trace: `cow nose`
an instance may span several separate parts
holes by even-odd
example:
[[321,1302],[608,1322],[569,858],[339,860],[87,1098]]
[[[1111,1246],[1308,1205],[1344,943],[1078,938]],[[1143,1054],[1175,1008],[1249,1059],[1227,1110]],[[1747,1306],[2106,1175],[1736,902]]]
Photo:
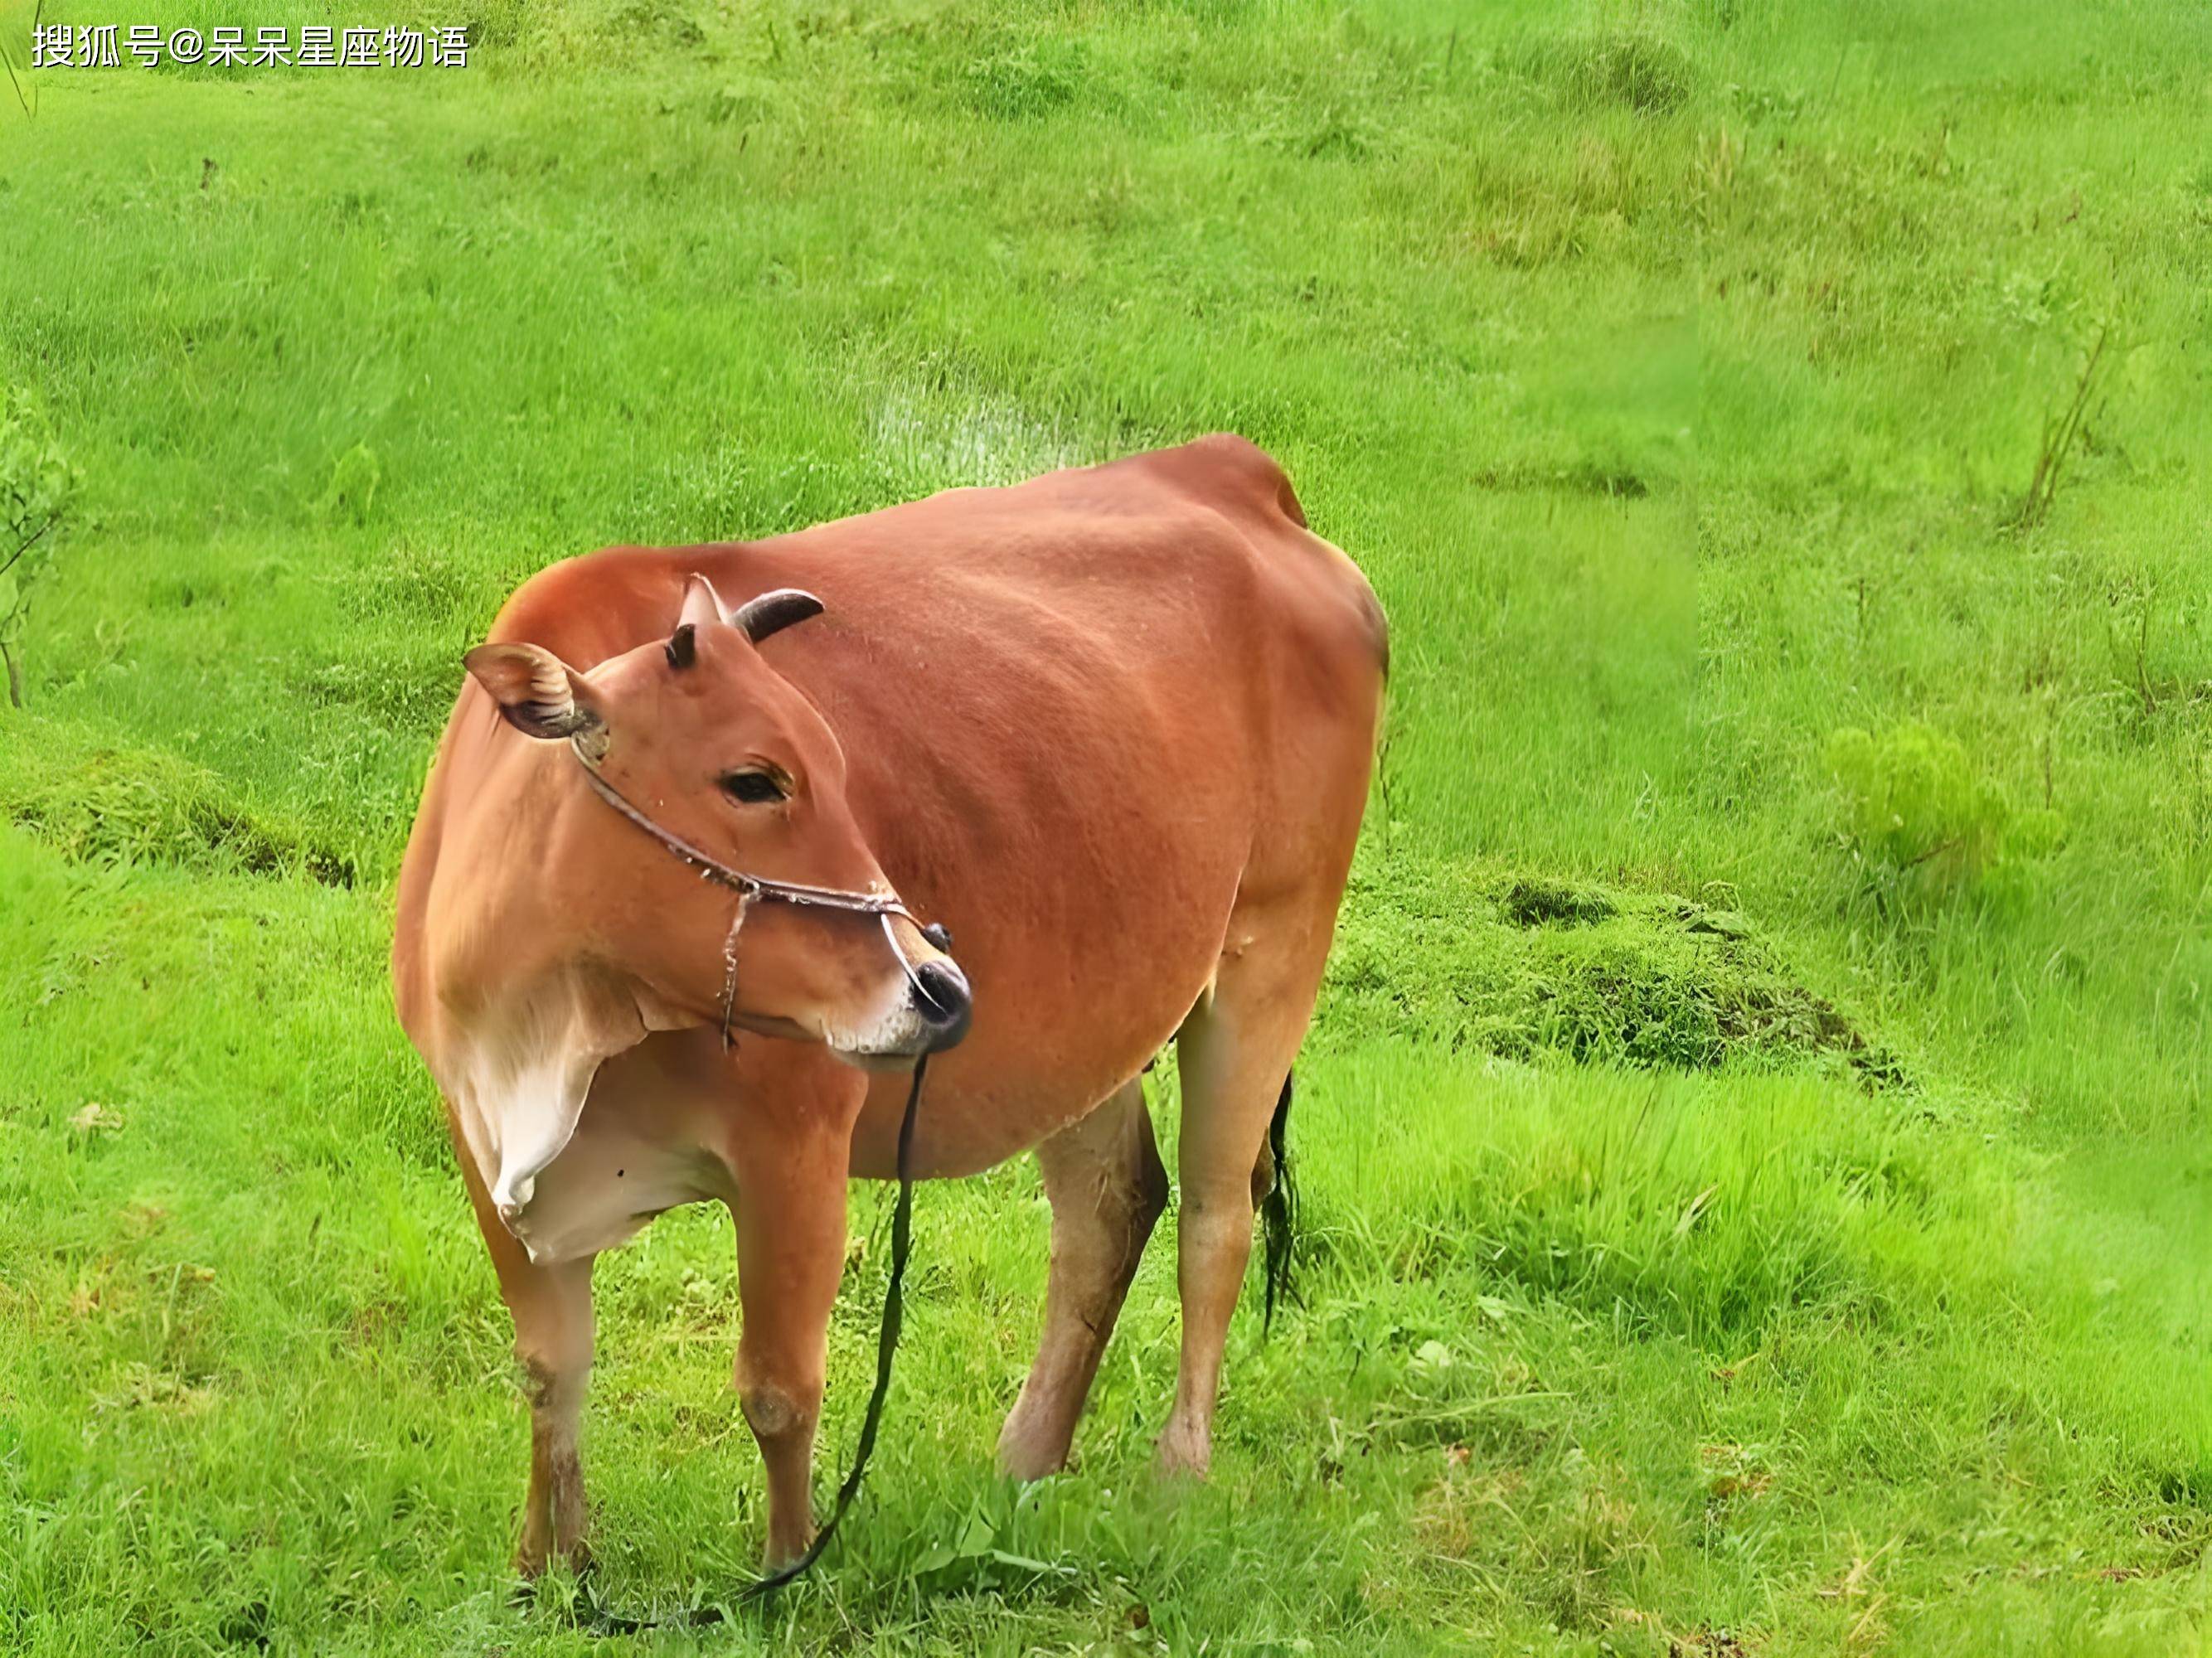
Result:
[[937,957],[914,969],[914,1004],[930,1032],[927,1051],[936,1052],[953,1048],[966,1035],[973,1011],[969,985],[959,968],[951,959]]

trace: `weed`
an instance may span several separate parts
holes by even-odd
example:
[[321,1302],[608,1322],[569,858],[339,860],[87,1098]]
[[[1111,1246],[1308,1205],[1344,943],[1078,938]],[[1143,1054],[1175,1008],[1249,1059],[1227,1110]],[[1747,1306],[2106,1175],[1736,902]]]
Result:
[[1998,788],[1978,775],[1958,741],[1922,724],[1905,721],[1877,738],[1856,728],[1837,732],[1827,744],[1828,768],[1842,789],[1845,810],[1844,838],[1854,856],[1887,880],[1911,877],[1940,885],[1968,885],[2045,856],[2063,841],[2064,820],[2051,807],[2015,808]]
[[2010,527],[2021,531],[2031,530],[2045,521],[2052,506],[2067,460],[2080,444],[2111,331],[2109,325],[2101,330],[2084,355],[2069,401],[2057,411],[2045,416],[2033,471],[2027,486],[2009,516]]
[[376,453],[365,444],[357,443],[343,452],[334,465],[327,487],[317,503],[317,512],[325,518],[340,519],[356,526],[368,523],[383,471]]

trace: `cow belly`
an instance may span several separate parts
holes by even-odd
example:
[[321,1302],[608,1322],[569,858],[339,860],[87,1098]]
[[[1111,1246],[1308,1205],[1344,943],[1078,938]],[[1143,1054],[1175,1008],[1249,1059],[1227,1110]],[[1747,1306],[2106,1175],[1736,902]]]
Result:
[[614,1122],[596,1122],[588,1109],[579,1131],[558,1157],[538,1174],[532,1200],[513,1228],[535,1261],[552,1262],[588,1255],[620,1245],[659,1212],[677,1206],[732,1194],[725,1165],[695,1144],[665,1141],[641,1134]]

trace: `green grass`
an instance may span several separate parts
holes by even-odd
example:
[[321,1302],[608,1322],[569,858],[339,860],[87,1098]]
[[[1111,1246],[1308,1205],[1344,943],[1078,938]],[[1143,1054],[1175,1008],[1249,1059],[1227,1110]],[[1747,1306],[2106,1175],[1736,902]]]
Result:
[[[1395,621],[1389,738],[1292,1132],[1307,1196],[1303,1298],[1262,1342],[1255,1302],[1234,1330],[1214,1481],[1179,1494],[1148,1472],[1174,1370],[1172,1218],[1153,1242],[1065,1477],[1018,1493],[991,1473],[991,1443],[1030,1354],[1044,1275],[1046,1212],[1027,1164],[923,1191],[907,1340],[869,1494],[820,1572],[764,1615],[629,1643],[681,1650],[2177,1654],[2212,1637],[2212,1154],[2206,987],[2212,982],[2212,609],[2204,456],[2212,446],[2212,175],[2197,142],[2212,24],[2192,5],[1422,4],[484,3],[465,74],[45,74],[34,117],[0,116],[0,380],[35,392],[85,478],[83,507],[26,635],[27,708],[0,724],[0,1648],[571,1652],[595,1644],[566,1581],[508,1601],[526,1435],[501,1307],[425,1077],[391,1017],[382,971],[398,848],[465,649],[527,572],[596,544],[744,536],[1231,427],[1283,459],[1316,525],[1369,569]],[[761,1534],[758,1463],[727,1385],[738,1312],[726,1218],[671,1215],[601,1266],[602,1341],[587,1442],[606,1596],[626,1609],[714,1598],[748,1576]],[[825,1474],[855,1433],[884,1275],[880,1246],[854,1266],[835,1331]],[[2085,422],[2048,506],[2024,511],[2042,440],[2108,330]],[[175,21],[310,21],[320,6],[207,3]],[[2022,821],[2063,833],[1985,857]]]

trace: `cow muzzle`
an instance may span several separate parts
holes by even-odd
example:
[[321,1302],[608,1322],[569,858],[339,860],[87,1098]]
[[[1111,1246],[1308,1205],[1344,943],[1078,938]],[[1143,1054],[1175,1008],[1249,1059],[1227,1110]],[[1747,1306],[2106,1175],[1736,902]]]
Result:
[[940,952],[949,939],[936,926],[919,931],[934,952],[916,962],[901,948],[896,933],[887,920],[884,933],[896,957],[901,980],[899,990],[872,1025],[844,1036],[825,1030],[824,1037],[840,1057],[869,1070],[902,1067],[920,1056],[945,1051],[958,1044],[967,1034],[972,1020],[972,993],[966,975],[952,958]]

